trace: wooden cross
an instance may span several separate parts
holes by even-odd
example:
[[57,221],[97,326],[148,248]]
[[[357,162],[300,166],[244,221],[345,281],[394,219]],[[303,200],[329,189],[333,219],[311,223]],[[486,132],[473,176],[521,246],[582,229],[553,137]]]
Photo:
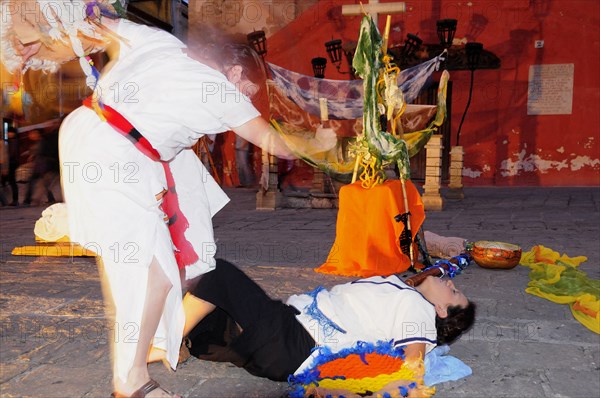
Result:
[[380,3],[379,0],[367,0],[369,4],[362,4],[342,5],[342,15],[350,16],[355,15],[361,15],[365,12],[370,14],[376,26],[378,23],[378,14],[382,13],[385,14],[392,14],[404,12],[406,11],[406,4],[403,2]]

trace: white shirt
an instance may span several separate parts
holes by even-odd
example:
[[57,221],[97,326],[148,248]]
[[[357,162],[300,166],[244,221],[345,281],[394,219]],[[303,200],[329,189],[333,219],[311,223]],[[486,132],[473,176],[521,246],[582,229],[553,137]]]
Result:
[[[314,339],[318,346],[329,348],[332,353],[354,346],[358,341],[373,343],[380,341],[392,341],[395,347],[416,343],[425,343],[427,353],[436,346],[437,334],[435,326],[435,308],[418,291],[402,282],[396,275],[386,277],[378,276],[359,280],[336,286],[329,291],[324,289],[318,292],[314,301],[312,294],[293,295],[286,302],[301,311],[297,318]],[[315,350],[295,373],[299,373],[311,365],[313,358],[317,356],[319,350]]]

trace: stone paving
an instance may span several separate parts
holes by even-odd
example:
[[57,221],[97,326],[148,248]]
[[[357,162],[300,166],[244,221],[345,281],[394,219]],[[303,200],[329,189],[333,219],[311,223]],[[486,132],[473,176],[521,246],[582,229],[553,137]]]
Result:
[[[95,260],[89,258],[18,257],[9,254],[13,247],[34,243],[33,226],[44,207],[0,208],[0,397],[107,397],[110,393],[110,359],[102,297]],[[473,367],[473,375],[459,381],[438,385],[438,397],[600,397],[600,337],[575,321],[566,305],[559,305],[525,293],[529,269],[520,265],[511,270],[487,270],[473,264],[455,281],[478,305],[478,316],[475,327],[452,346],[451,353]],[[600,278],[600,188],[466,188],[464,201],[446,201],[443,212],[428,212],[423,228],[444,236],[456,236],[472,240],[496,240],[519,244],[526,251],[538,243],[570,256],[587,255],[588,261],[579,267],[595,278]],[[238,264],[274,297],[282,298],[323,285],[328,287],[351,279],[317,274],[312,269],[325,260],[335,236],[336,209],[281,209],[274,211],[256,211],[254,191],[245,189],[228,190],[233,201],[214,220],[220,256]],[[192,358],[172,372],[159,363],[151,365],[151,374],[164,386],[186,397],[284,397],[288,385],[255,377],[229,364],[205,362]]]

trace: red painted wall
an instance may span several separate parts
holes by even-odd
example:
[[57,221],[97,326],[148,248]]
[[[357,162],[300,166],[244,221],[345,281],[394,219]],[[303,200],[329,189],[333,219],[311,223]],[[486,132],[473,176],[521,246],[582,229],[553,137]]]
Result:
[[[417,33],[427,43],[437,43],[436,19],[453,18],[459,20],[455,40],[478,41],[500,58],[503,65],[499,70],[476,70],[473,98],[461,132],[460,143],[465,149],[463,180],[464,185],[541,186],[600,186],[600,2],[593,0],[485,0],[481,1],[431,0],[406,1],[407,12],[392,16],[391,44],[402,43],[407,33]],[[352,1],[327,0],[318,2],[285,28],[268,38],[267,61],[304,74],[312,75],[310,60],[318,56],[327,57],[324,42],[336,37],[345,41],[357,39],[360,17],[341,16],[341,4],[352,4]],[[572,113],[567,115],[527,115],[527,95],[530,64],[574,64],[574,76]],[[468,71],[453,71],[450,76],[453,82],[452,143],[456,141],[455,135],[467,101],[470,75]],[[325,77],[333,79],[347,79],[348,75],[338,74],[332,65],[328,64]],[[544,40],[544,48],[534,49],[534,40]],[[386,16],[380,15],[379,26],[382,31]],[[341,70],[348,70],[344,63]]]

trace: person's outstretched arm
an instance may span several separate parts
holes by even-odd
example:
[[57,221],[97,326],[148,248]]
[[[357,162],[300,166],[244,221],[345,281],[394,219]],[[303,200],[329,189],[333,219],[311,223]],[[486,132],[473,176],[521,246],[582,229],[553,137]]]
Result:
[[232,130],[241,137],[264,150],[277,157],[285,159],[292,159],[296,158],[292,151],[287,147],[283,140],[271,125],[261,117],[257,117]]

